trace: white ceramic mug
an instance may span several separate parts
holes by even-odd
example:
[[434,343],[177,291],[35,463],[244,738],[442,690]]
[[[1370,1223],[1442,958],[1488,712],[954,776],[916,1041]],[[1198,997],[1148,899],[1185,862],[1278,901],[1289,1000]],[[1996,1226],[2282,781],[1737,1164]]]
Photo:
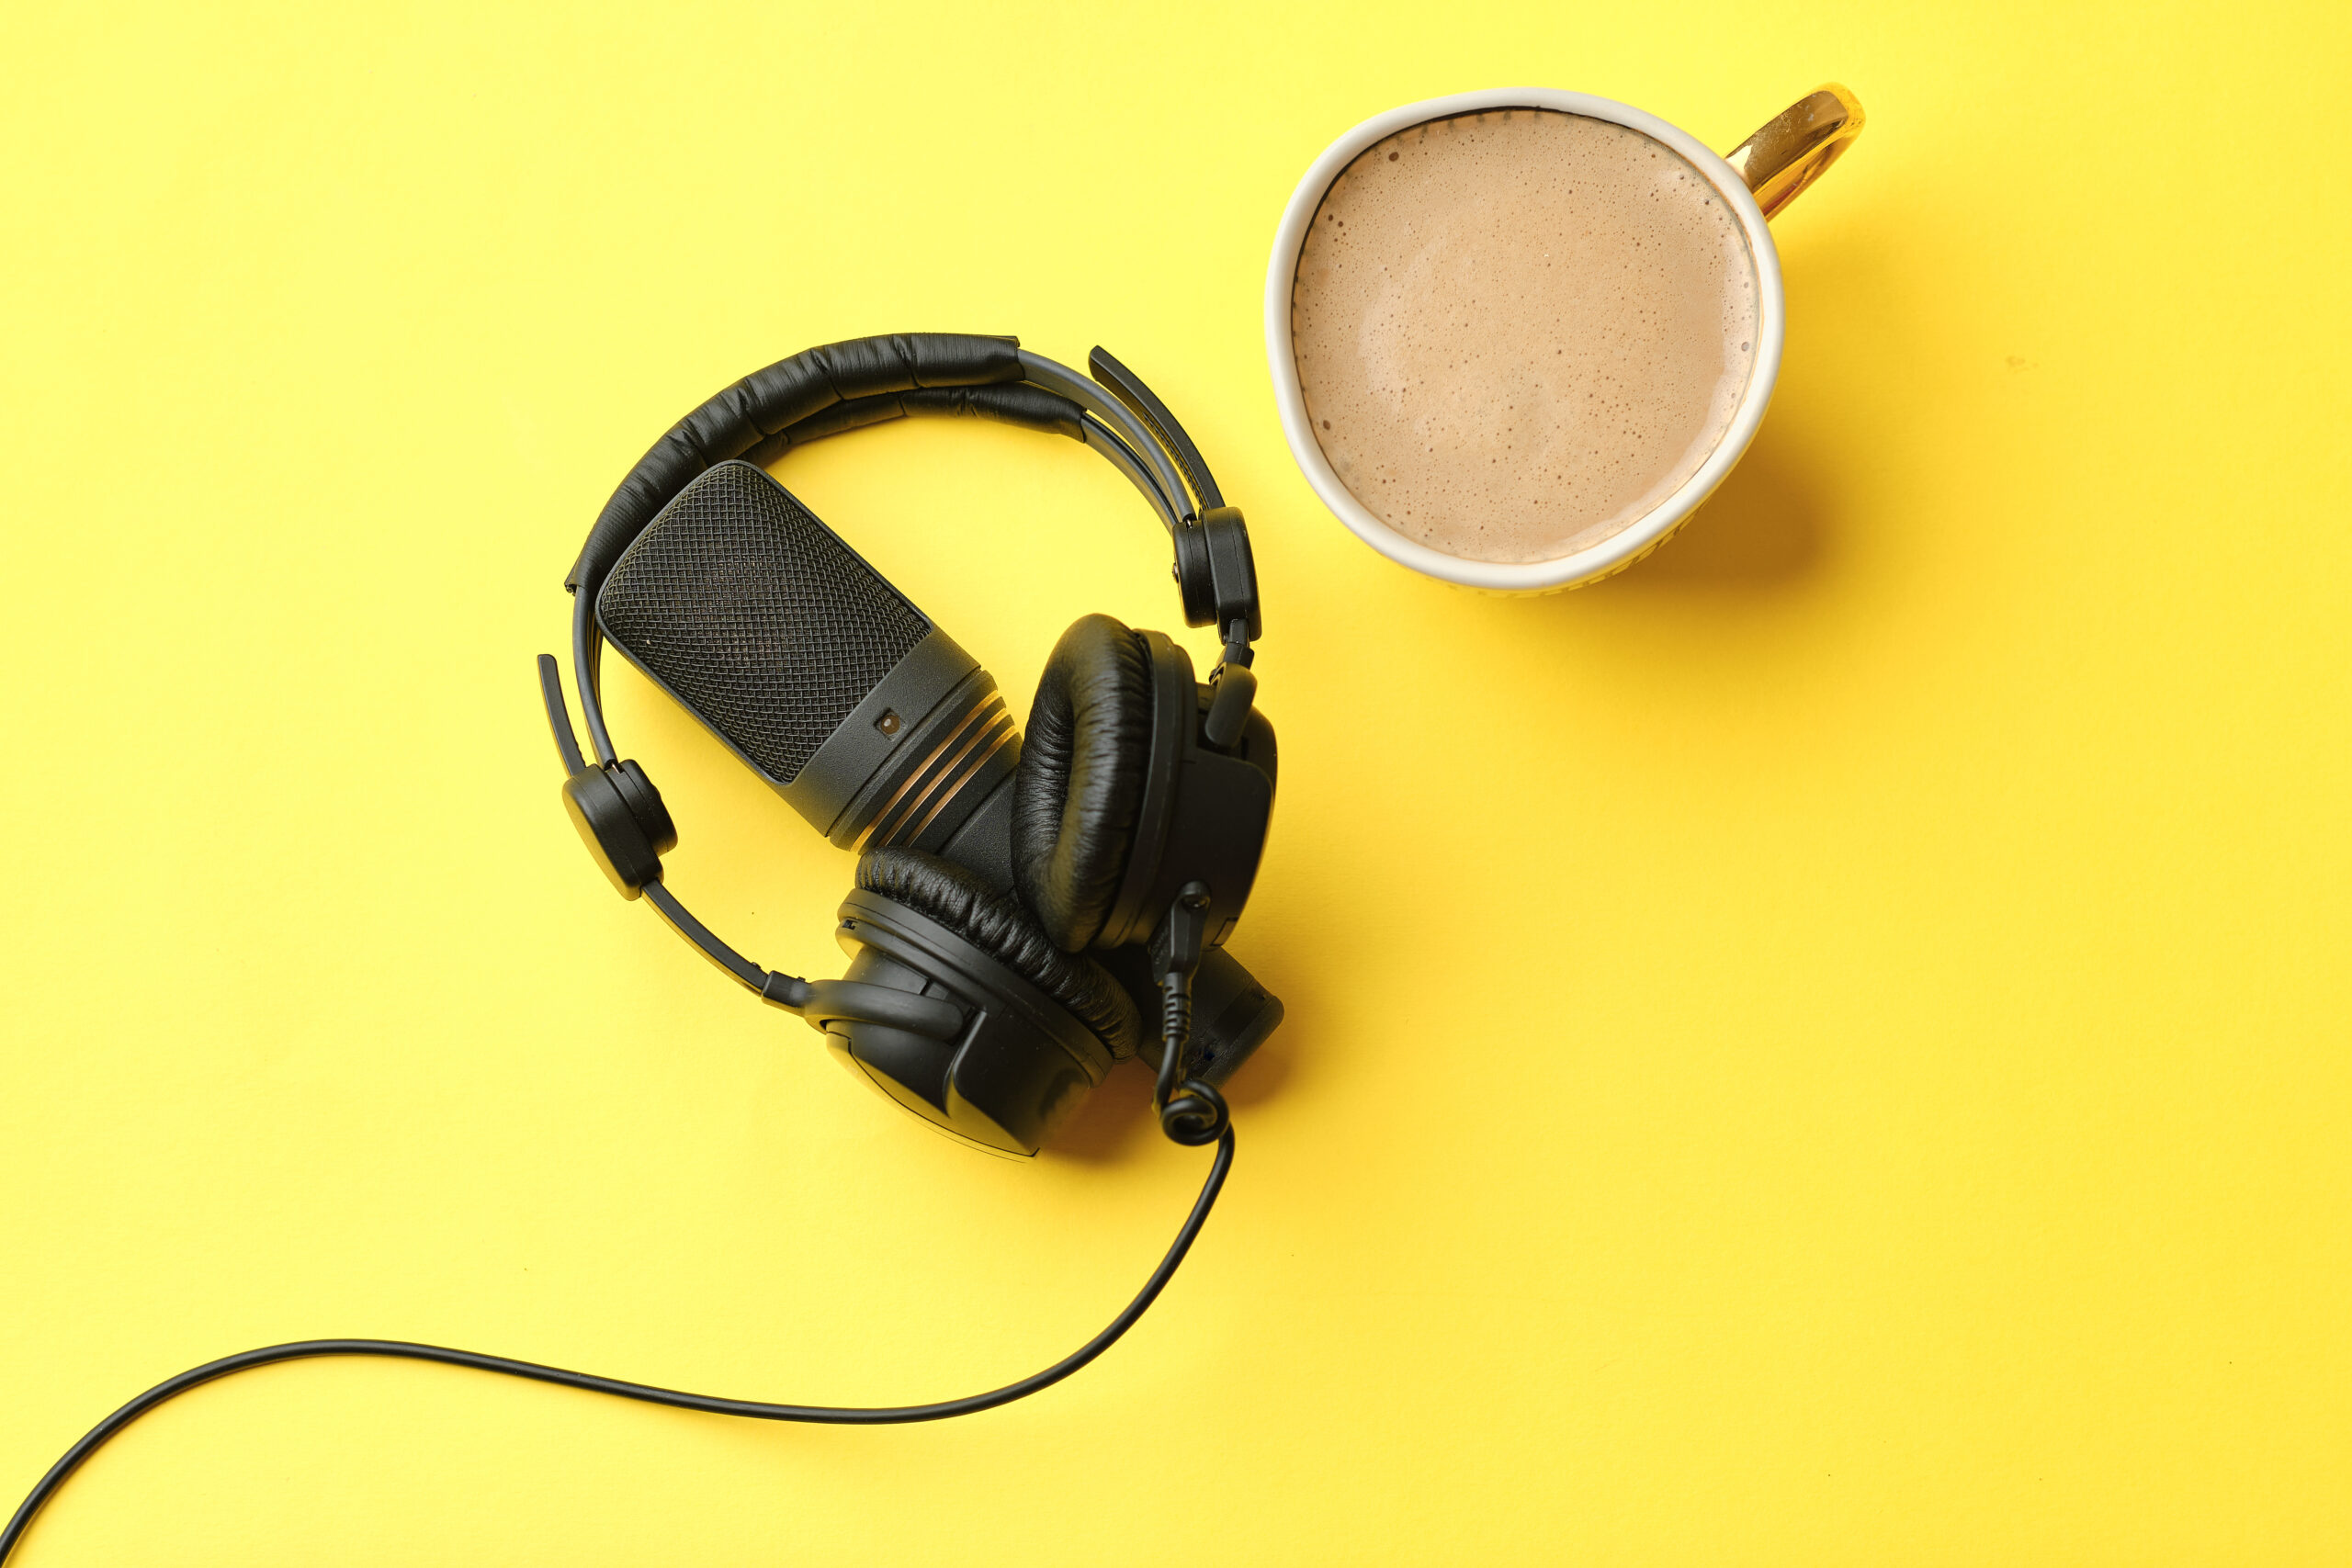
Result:
[[[1833,85],[1817,90],[1771,121],[1727,157],[1716,155],[1687,132],[1638,108],[1589,95],[1546,88],[1512,88],[1467,93],[1407,105],[1363,121],[1331,144],[1303,175],[1283,216],[1270,260],[1264,306],[1268,355],[1280,416],[1293,456],[1324,503],[1358,536],[1393,561],[1463,587],[1510,593],[1555,592],[1589,582],[1630,565],[1663,541],[1713,491],[1744,453],[1761,422],[1777,378],[1784,335],[1784,296],[1768,219],[1827,168],[1862,128],[1862,109],[1845,88]],[[1292,294],[1300,251],[1329,186],[1360,154],[1379,141],[1419,124],[1480,112],[1521,107],[1559,111],[1623,125],[1670,149],[1713,186],[1741,226],[1758,282],[1757,343],[1747,385],[1718,445],[1689,479],[1648,513],[1605,540],[1562,558],[1532,562],[1491,562],[1455,557],[1403,536],[1375,517],[1337,476],[1312,431],[1292,344]]]

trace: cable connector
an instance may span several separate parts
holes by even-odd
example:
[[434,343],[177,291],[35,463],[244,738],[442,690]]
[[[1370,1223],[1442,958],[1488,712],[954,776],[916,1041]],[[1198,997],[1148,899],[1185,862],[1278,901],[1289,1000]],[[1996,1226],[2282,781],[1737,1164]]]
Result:
[[1189,1075],[1192,979],[1202,961],[1211,902],[1208,886],[1195,880],[1185,885],[1151,936],[1150,952],[1162,998],[1162,1056],[1155,1092],[1164,1134],[1175,1142],[1194,1146],[1216,1140],[1230,1125],[1229,1109],[1216,1088]]

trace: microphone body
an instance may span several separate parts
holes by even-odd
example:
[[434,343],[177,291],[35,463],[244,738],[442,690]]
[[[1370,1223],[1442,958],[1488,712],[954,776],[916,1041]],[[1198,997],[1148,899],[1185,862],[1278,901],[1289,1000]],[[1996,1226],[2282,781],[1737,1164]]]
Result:
[[[854,852],[899,847],[986,860],[1009,842],[1010,784],[1019,753],[1019,734],[992,677],[860,556],[760,468],[732,461],[711,468],[673,501],[626,551],[598,592],[595,615],[606,639],[704,725],[833,843]],[[1007,823],[1005,832],[968,832],[982,811]],[[1001,866],[975,867],[1009,885],[1010,858]]]

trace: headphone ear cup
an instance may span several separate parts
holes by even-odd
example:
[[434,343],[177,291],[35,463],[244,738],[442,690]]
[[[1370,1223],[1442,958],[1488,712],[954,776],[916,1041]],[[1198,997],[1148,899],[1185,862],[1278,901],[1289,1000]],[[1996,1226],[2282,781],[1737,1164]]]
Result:
[[[869,853],[859,863],[856,887],[841,906],[839,937],[852,956],[844,982],[811,984],[808,1018],[823,1029],[835,1056],[899,1106],[959,1139],[1008,1155],[1034,1155],[1120,1059],[1135,1053],[1142,1032],[1140,1015],[1116,981],[1093,960],[1059,950],[1017,902],[963,867],[919,852],[894,848]],[[924,1029],[910,1010],[944,1003],[963,1020],[960,1029]],[[855,993],[860,1006],[830,1015],[816,1010],[824,990]],[[896,1018],[871,1004],[876,990],[891,995]]]
[[905,905],[972,944],[1076,1018],[1116,1060],[1135,1055],[1142,1036],[1142,1020],[1125,991],[1104,967],[1088,957],[1059,949],[1015,899],[997,892],[967,868],[933,855],[904,848],[871,852],[861,859],[856,872],[856,888]]
[[1043,931],[1065,952],[1081,952],[1100,935],[1114,904],[1135,837],[1149,767],[1153,716],[1151,657],[1141,637],[1110,615],[1090,615],[1074,623],[1057,642],[1042,673],[1015,781],[1012,838],[1016,883]]

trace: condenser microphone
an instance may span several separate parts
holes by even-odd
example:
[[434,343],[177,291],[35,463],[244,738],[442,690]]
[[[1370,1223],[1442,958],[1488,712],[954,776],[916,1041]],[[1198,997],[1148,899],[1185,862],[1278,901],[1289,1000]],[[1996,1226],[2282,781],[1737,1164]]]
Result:
[[1011,783],[1019,754],[1019,733],[991,675],[762,468],[734,460],[708,469],[666,505],[616,564],[596,595],[595,615],[606,640],[695,717],[835,845],[856,852],[894,847],[923,850],[967,864],[1001,886],[1010,886]]

